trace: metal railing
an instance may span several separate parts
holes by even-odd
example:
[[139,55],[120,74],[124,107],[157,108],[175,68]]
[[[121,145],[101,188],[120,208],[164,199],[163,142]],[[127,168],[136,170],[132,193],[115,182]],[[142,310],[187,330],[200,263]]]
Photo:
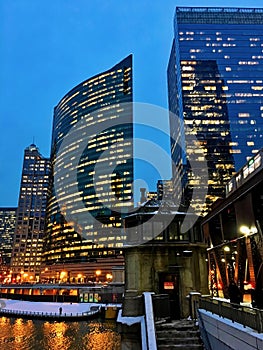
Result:
[[263,330],[263,310],[258,309],[236,304],[231,303],[223,301],[209,297],[200,297],[198,301],[196,301],[196,309],[203,309],[224,318],[227,318],[233,322],[237,322],[245,327],[249,327],[262,334]]
[[170,319],[171,317],[170,306],[169,295],[167,294],[153,294],[152,297],[153,307],[154,317],[157,322],[157,320],[166,319]]
[[0,311],[0,315],[6,314],[7,315],[12,316],[10,315],[21,316],[26,316],[41,317],[60,318],[65,318],[63,317],[72,318],[80,318],[89,316],[93,316],[99,312],[99,310],[95,310],[87,312],[77,313],[56,313],[48,312],[32,311],[14,310],[1,308]]
[[145,315],[146,334],[147,344],[147,348],[150,350],[157,350],[156,335],[154,319],[153,304],[152,295],[155,293],[148,292],[144,292],[143,295],[144,295]]

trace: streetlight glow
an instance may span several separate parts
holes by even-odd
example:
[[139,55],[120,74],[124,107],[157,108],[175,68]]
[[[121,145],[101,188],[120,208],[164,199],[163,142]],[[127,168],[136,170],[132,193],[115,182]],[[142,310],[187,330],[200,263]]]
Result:
[[240,232],[245,235],[254,234],[258,232],[257,228],[255,226],[251,226],[250,229],[248,226],[244,225],[243,224],[240,228]]
[[250,230],[248,226],[244,225],[243,224],[240,228],[240,232],[245,235],[248,235],[250,232]]

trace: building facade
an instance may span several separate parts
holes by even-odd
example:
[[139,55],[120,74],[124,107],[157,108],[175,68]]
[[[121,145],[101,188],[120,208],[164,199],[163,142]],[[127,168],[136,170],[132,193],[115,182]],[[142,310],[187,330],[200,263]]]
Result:
[[39,279],[40,268],[42,256],[44,227],[47,197],[50,174],[50,163],[49,159],[43,157],[40,153],[36,145],[32,144],[25,149],[19,197],[13,246],[11,262],[12,277],[18,281],[34,281]]
[[6,268],[10,266],[12,249],[14,234],[15,231],[16,213],[17,208],[11,207],[3,207],[5,208],[0,208],[0,265]]
[[[195,173],[199,161],[206,161],[208,173],[208,187],[206,201],[208,205],[224,195],[225,185],[235,171],[241,168],[262,146],[263,130],[262,108],[263,96],[263,82],[262,78],[263,62],[262,48],[263,44],[263,9],[221,8],[206,8],[178,7],[175,14],[174,25],[174,39],[168,67],[168,84],[171,133],[172,138],[171,147],[173,162],[174,184],[181,185],[183,189],[187,188],[188,197],[194,187],[201,190],[201,183]],[[186,140],[192,136],[196,138],[204,151],[200,155],[200,149]],[[202,205],[197,201],[193,204],[201,213]]]
[[166,200],[172,200],[173,198],[173,187],[172,180],[158,180],[157,183],[157,199],[162,201],[164,196]]
[[110,69],[95,76],[79,84],[66,94],[54,109],[51,162],[53,178],[48,202],[45,241],[44,261],[47,266],[58,263],[83,263],[94,262],[97,258],[108,257],[115,257],[121,254],[122,244],[122,238],[116,235],[115,228],[121,228],[121,221],[124,211],[133,206],[132,184],[133,180],[133,118],[132,103],[133,99],[132,82],[132,56],[130,55]]
[[[180,319],[189,316],[189,301],[187,297],[192,290],[206,295],[208,291],[207,279],[206,246],[201,233],[200,222],[198,222],[185,232],[181,232],[182,224],[186,218],[191,219],[191,214],[182,212],[178,212],[176,207],[169,206],[169,210],[156,215],[156,212],[162,202],[158,200],[150,200],[141,205],[135,214],[129,215],[125,218],[125,229],[127,232],[127,245],[124,249],[125,265],[125,281],[126,295],[137,293],[138,297],[147,291],[159,294],[168,294],[169,298],[171,317]],[[129,306],[133,313],[136,308],[133,304]],[[127,302],[124,298],[124,311]]]

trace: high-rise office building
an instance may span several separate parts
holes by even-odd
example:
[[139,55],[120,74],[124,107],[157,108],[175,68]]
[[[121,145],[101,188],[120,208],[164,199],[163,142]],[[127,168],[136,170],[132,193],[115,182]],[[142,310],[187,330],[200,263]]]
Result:
[[[195,171],[198,167],[198,162],[207,162],[208,176],[208,190],[205,203],[210,204],[220,197],[224,196],[225,186],[232,174],[240,168],[262,147],[263,137],[263,80],[262,76],[263,66],[263,9],[235,8],[207,8],[177,7],[174,22],[174,38],[168,68],[168,85],[171,134],[172,138],[171,145],[173,164],[173,180],[175,184],[181,183],[183,188],[188,195],[194,187],[203,191],[200,179],[195,175]],[[193,143],[185,141],[190,135],[198,139],[203,151]],[[193,205],[199,212],[202,208],[202,203],[197,200]]]
[[17,208],[11,207],[3,207],[1,208],[0,209],[0,265],[6,266],[6,267],[10,266],[12,249],[13,240],[14,236],[16,219],[16,212]]
[[165,192],[165,196],[166,200],[173,200],[173,193],[174,195],[172,180],[158,180],[157,183],[157,199],[159,200],[163,200],[163,196]]
[[13,278],[23,281],[37,280],[39,276],[42,255],[44,226],[45,220],[46,205],[49,181],[50,173],[50,161],[42,156],[35,144],[32,144],[24,150],[24,157],[18,205],[15,231],[11,263]]
[[132,185],[133,181],[133,111],[131,102],[133,101],[132,80],[132,56],[130,55],[110,69],[95,76],[79,84],[66,94],[54,109],[51,158],[53,173],[53,180],[47,210],[44,259],[47,266],[56,263],[85,263],[99,257],[106,257],[120,255],[123,241],[113,230],[117,227],[121,227],[121,221],[124,210],[133,207]]

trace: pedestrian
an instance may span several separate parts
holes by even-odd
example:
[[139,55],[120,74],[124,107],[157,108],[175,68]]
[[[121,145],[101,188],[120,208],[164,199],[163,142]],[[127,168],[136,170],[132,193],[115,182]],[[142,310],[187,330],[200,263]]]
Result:
[[252,291],[252,306],[256,308],[263,309],[263,289],[261,287],[257,286],[256,285],[256,289]]
[[59,310],[59,315],[63,314],[62,313],[62,307],[60,307]]
[[229,285],[228,290],[229,297],[230,299],[230,303],[233,304],[234,307],[238,307],[239,304],[240,306],[241,298],[241,294],[240,290],[234,281],[232,280]]

